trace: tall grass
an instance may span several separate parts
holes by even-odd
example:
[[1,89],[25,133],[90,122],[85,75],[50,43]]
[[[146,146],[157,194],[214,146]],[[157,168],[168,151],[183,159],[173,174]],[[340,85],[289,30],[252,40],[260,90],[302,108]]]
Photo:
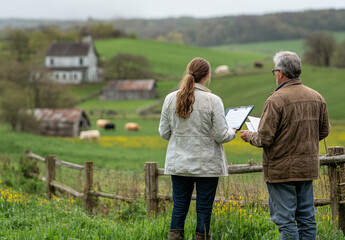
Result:
[[[90,215],[80,207],[80,203],[73,200],[66,200],[54,197],[51,201],[31,195],[24,194],[12,190],[0,183],[0,239],[124,239],[128,240],[147,239],[167,239],[170,222],[171,212],[171,206],[166,204],[166,209],[156,217],[146,219],[144,204],[141,200],[131,205],[127,205],[119,211],[116,205],[105,214]],[[215,202],[211,222],[211,239],[232,239],[237,240],[248,239],[252,240],[277,239],[278,232],[274,224],[270,221],[268,210],[257,205],[251,206],[243,206],[237,201]],[[316,210],[316,216],[318,224],[317,239],[345,239],[341,231],[335,230],[330,219],[330,207],[323,207]],[[192,239],[195,233],[196,217],[194,202],[192,204],[186,220],[185,231],[186,239]]]

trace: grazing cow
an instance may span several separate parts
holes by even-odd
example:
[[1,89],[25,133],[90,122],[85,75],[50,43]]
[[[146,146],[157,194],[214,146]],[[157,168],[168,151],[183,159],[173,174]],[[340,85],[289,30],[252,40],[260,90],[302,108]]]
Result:
[[106,130],[115,130],[115,124],[111,123],[109,123],[105,125],[104,128]]
[[126,123],[125,125],[125,129],[127,133],[130,131],[138,131],[140,130],[140,126],[136,123]]
[[89,130],[87,131],[81,131],[80,134],[80,139],[83,140],[99,140],[100,138],[100,131],[98,130]]
[[110,121],[105,119],[99,119],[98,121],[97,119],[96,125],[97,123],[97,127],[101,128],[105,127],[106,124],[110,123]]
[[263,63],[261,62],[254,62],[254,67],[258,68],[262,68],[263,67]]
[[215,70],[214,73],[217,74],[225,73],[229,73],[229,67],[226,65],[220,65],[222,66],[218,66]]

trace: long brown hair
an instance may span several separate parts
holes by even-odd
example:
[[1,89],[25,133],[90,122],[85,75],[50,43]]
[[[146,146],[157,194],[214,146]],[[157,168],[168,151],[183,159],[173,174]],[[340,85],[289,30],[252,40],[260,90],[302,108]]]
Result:
[[184,118],[188,118],[193,110],[193,104],[195,100],[194,93],[194,84],[201,82],[204,78],[210,74],[210,66],[209,62],[201,58],[194,58],[188,65],[186,70],[186,74],[182,80],[180,85],[180,89],[177,94],[177,98],[176,113],[179,117]]

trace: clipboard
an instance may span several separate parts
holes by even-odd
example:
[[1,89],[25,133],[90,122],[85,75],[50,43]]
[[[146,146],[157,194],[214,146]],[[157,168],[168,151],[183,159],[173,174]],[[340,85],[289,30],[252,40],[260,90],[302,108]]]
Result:
[[243,106],[230,108],[226,109],[225,116],[227,122],[229,127],[231,128],[235,128],[237,131],[240,130],[250,113],[253,110],[254,106],[255,105],[249,105],[247,106]]

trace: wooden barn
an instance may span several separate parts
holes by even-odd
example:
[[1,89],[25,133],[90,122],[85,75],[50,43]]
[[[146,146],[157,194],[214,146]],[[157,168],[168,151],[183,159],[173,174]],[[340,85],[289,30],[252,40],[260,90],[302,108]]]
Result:
[[156,93],[156,82],[152,78],[147,80],[117,80],[109,81],[108,85],[103,88],[100,96],[100,100],[130,100],[147,99],[151,99],[156,98],[157,94]]
[[[39,126],[39,133],[43,135],[55,136],[64,137],[78,137],[80,132],[80,131],[90,129],[90,121],[85,112],[81,109],[59,109],[37,108],[35,109],[30,109],[26,110],[27,113],[33,115],[37,121]],[[16,127],[20,129],[20,125]]]

